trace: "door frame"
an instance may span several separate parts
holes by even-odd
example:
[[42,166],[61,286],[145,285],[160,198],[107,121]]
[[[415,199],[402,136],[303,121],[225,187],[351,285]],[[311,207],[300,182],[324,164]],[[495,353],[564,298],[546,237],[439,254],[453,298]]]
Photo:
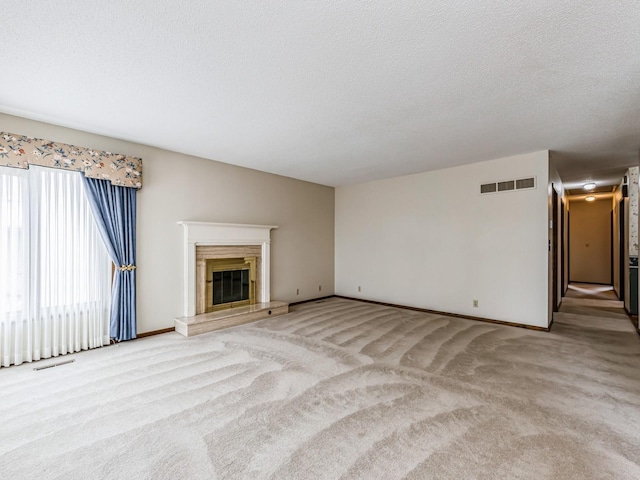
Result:
[[552,245],[553,249],[552,268],[552,285],[553,291],[552,296],[553,308],[553,312],[557,312],[559,308],[558,303],[558,259],[559,255],[558,240],[558,212],[559,196],[553,183],[552,185]]
[[560,257],[561,281],[561,296],[564,297],[567,289],[565,287],[566,281],[565,260],[568,260],[566,254],[567,245],[565,241],[566,219],[565,220],[566,205],[564,200],[561,200],[561,237],[560,241],[561,247]]
[[620,300],[624,302],[626,291],[626,277],[625,273],[626,267],[625,262],[627,249],[626,242],[625,228],[626,228],[625,199],[624,195],[619,203],[618,213],[619,221],[619,290],[618,294]]

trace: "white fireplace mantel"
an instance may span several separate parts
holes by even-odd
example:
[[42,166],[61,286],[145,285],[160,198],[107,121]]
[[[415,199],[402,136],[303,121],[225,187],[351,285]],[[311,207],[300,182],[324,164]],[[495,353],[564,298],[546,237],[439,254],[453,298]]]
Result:
[[261,296],[262,302],[270,302],[270,231],[278,226],[215,223],[187,221],[178,221],[184,227],[184,305],[183,312],[185,317],[190,317],[196,314],[196,245],[217,246],[246,245],[260,245],[262,249]]

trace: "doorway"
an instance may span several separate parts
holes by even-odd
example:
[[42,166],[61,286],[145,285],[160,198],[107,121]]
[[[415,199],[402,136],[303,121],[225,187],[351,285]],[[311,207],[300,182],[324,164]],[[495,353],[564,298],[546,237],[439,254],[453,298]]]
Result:
[[611,285],[612,273],[612,224],[611,220],[612,204],[611,197],[601,197],[594,199],[590,202],[583,198],[570,199],[570,236],[569,240],[570,250],[570,260],[569,283]]

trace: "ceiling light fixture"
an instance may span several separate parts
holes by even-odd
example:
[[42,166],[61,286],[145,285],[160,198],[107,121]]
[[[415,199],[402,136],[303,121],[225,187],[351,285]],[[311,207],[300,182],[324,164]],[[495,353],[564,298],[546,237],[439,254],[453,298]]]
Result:
[[595,196],[587,196],[585,199],[586,201],[591,202],[595,201]]
[[592,190],[596,188],[596,184],[594,183],[587,183],[582,187],[586,190]]

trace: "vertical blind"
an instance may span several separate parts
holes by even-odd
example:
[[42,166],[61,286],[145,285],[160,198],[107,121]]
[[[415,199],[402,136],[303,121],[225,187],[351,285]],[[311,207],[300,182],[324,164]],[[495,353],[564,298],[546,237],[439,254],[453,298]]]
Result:
[[109,343],[110,261],[101,239],[84,192],[80,173],[39,167],[22,170],[0,167],[0,365],[7,366],[98,347]]

